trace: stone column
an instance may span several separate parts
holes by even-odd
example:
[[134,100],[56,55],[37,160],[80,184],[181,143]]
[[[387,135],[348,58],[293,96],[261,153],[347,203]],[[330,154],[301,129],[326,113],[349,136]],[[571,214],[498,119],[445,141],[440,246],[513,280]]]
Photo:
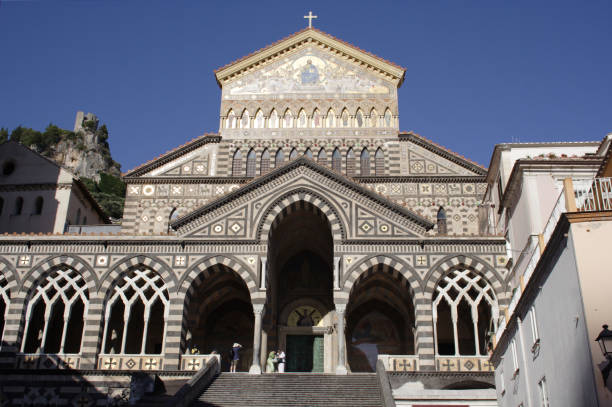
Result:
[[346,375],[347,371],[345,357],[345,335],[344,320],[345,316],[346,304],[335,304],[337,318],[338,320],[337,324],[338,346],[338,361],[336,369],[336,374],[342,375]]
[[249,370],[249,374],[261,374],[261,368],[259,358],[261,346],[262,322],[262,317],[264,309],[264,304],[253,304],[254,318],[255,318],[254,325],[253,351],[252,364]]
[[334,257],[334,262],[333,266],[334,266],[333,272],[334,284],[334,289],[339,290],[340,288],[340,263],[341,257]]
[[261,263],[260,284],[260,289],[266,289],[267,268],[267,258],[265,257],[261,257],[260,259]]

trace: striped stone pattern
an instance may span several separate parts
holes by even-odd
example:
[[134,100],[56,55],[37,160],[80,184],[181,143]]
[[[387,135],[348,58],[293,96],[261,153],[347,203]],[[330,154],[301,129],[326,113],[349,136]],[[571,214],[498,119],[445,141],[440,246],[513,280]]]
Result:
[[329,223],[334,241],[340,242],[344,235],[343,228],[338,216],[329,204],[322,198],[313,192],[304,190],[305,191],[295,191],[283,197],[274,204],[263,217],[263,224],[259,229],[257,235],[261,237],[262,244],[267,244],[269,237],[269,233],[273,226],[279,223],[290,213],[297,208],[304,208],[311,207],[314,212],[320,216],[324,216]]
[[398,141],[394,141],[387,144],[388,158],[386,154],[385,167],[385,174],[392,176],[401,176],[401,160],[400,147]]
[[[135,234],[136,230],[135,229],[139,215],[138,206],[139,206],[139,202],[138,198],[131,196],[128,193],[125,200],[124,211],[122,221],[122,234]],[[130,187],[128,183],[127,188],[128,192]]]

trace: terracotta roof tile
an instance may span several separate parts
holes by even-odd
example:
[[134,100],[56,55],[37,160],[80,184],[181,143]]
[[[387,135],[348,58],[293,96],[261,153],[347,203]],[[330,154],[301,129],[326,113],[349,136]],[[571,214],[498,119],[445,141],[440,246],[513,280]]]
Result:
[[357,51],[364,53],[383,62],[405,71],[406,68],[378,56],[370,52],[364,50],[350,43],[335,37],[327,33],[315,28],[309,28],[307,27],[290,35],[272,43],[251,53],[214,70],[215,74],[220,71],[249,58],[268,49],[292,38],[304,32],[311,30],[317,32],[354,49]]

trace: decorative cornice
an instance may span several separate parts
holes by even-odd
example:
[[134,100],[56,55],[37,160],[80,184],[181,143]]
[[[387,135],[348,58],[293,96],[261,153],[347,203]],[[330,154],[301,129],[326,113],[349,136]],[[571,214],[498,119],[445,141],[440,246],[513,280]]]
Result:
[[133,169],[124,174],[124,178],[136,177],[140,176],[173,160],[206,144],[213,143],[220,143],[221,138],[218,134],[214,134],[205,134],[188,142]]
[[476,173],[477,175],[486,176],[487,172],[487,169],[463,156],[437,144],[432,141],[425,138],[412,132],[399,134],[399,141],[409,141],[439,155],[460,166]]
[[485,175],[475,175],[471,176],[459,175],[425,175],[423,176],[359,176],[353,177],[354,180],[361,183],[382,183],[403,182],[420,183],[443,182],[472,183],[485,183]]
[[177,184],[199,184],[203,183],[208,184],[244,184],[252,180],[254,178],[246,177],[234,177],[230,176],[226,177],[212,177],[190,176],[183,176],[179,177],[173,176],[158,176],[154,177],[123,177],[124,181],[128,184],[170,184],[168,183]]

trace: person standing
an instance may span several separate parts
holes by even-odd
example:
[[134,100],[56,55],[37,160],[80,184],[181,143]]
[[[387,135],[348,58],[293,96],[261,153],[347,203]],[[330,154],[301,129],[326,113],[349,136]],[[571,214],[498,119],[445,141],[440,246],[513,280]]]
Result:
[[232,347],[232,358],[230,368],[230,372],[236,372],[236,369],[239,362],[239,352],[242,347],[243,346],[238,343],[234,343]]
[[284,351],[283,350],[279,350],[277,358],[278,360],[278,372],[280,373],[284,373],[285,371],[285,365],[286,355]]

